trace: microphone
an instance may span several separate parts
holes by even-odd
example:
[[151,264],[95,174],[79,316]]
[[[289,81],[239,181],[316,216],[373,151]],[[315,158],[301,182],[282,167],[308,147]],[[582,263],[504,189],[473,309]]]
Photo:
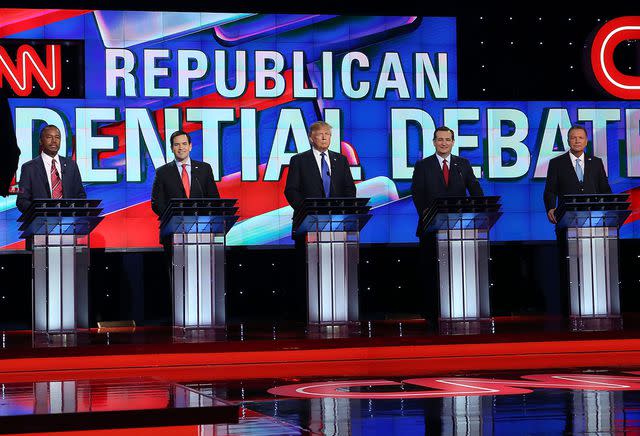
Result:
[[[336,192],[333,182],[333,178],[331,177],[331,173],[329,169],[327,169],[327,176],[329,176],[330,184],[330,190],[335,196]],[[331,160],[335,163],[336,159],[334,156]],[[327,198],[331,197],[330,196],[330,193],[328,193]],[[333,164],[331,167],[333,168]]]
[[192,170],[192,179],[194,179],[200,189],[201,193],[201,197],[205,197],[205,193],[204,190],[201,185],[198,178],[194,172]]

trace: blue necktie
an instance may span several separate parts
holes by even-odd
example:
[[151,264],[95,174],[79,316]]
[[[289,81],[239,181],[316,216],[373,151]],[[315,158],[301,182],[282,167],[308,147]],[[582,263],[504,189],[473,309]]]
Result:
[[325,152],[321,152],[321,169],[323,186],[326,198],[330,197],[330,188],[331,184],[328,164],[326,160],[326,156]]
[[578,179],[582,184],[583,180],[583,170],[580,161],[580,159],[576,159],[576,174]]

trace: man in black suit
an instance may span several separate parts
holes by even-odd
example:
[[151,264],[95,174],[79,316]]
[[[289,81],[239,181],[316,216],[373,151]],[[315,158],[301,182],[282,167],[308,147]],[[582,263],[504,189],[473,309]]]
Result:
[[570,147],[570,151],[550,160],[548,168],[544,194],[544,201],[548,219],[551,223],[556,224],[555,211],[562,196],[570,194],[599,194],[612,193],[607,177],[602,160],[596,156],[588,157],[583,153],[588,143],[586,130],[583,126],[575,125],[570,128],[568,134],[568,140]]
[[39,141],[41,154],[35,158],[23,164],[19,184],[19,190],[16,202],[18,209],[24,213],[29,207],[34,199],[59,198],[86,198],[86,193],[84,189],[77,164],[71,159],[58,155],[61,138],[60,130],[55,125],[47,125],[41,130]]
[[450,196],[464,196],[468,193],[472,196],[484,196],[481,186],[475,176],[468,160],[451,154],[455,140],[454,131],[444,126],[436,129],[434,133],[433,142],[436,153],[419,161],[415,166],[413,175],[411,188],[414,204],[419,215],[418,227],[416,235],[420,236],[419,231],[421,218],[436,198]]
[[[587,157],[584,152],[588,142],[586,129],[579,125],[574,125],[569,129],[568,136],[570,151],[550,160],[548,168],[544,194],[544,201],[548,219],[552,224],[557,224],[555,212],[564,195],[573,194],[599,194],[612,193],[602,161],[599,157]],[[559,280],[561,289],[567,289],[568,280],[567,243],[567,237],[566,228],[555,228],[559,254]],[[566,292],[554,292],[546,295],[547,305],[546,312],[568,315],[568,297]]]
[[[301,207],[305,198],[342,197],[356,197],[356,189],[346,157],[341,154],[329,150],[332,132],[332,127],[324,121],[316,121],[310,127],[309,138],[311,149],[297,154],[290,159],[288,174],[285,189],[285,196],[295,212]],[[296,287],[289,297],[290,305],[286,310],[286,316],[295,319],[304,319],[306,314],[306,254],[304,238],[294,235],[296,258],[296,263],[294,275]]]
[[329,149],[332,134],[330,125],[323,121],[317,121],[311,125],[309,136],[312,149],[299,153],[291,158],[285,189],[285,196],[295,212],[301,205],[305,198],[342,197],[356,197],[356,189],[346,157]]
[[170,200],[174,198],[220,198],[210,164],[190,159],[190,154],[192,147],[191,136],[185,131],[176,131],[170,136],[171,148],[176,159],[157,168],[153,184],[151,202],[153,211],[160,217],[167,207]]
[[466,196],[467,192],[472,196],[480,196],[484,195],[481,187],[473,172],[469,160],[450,154],[456,139],[453,130],[443,125],[434,131],[433,142],[436,152],[432,155],[419,161],[414,168],[411,190],[414,204],[418,214],[418,223],[416,234],[420,239],[419,249],[420,253],[419,271],[420,281],[426,284],[429,291],[424,293],[426,300],[422,302],[423,310],[423,316],[431,321],[430,326],[435,327],[435,321],[439,315],[439,294],[437,260],[437,242],[435,233],[424,235],[420,230],[422,217],[434,200],[440,197],[455,196]]

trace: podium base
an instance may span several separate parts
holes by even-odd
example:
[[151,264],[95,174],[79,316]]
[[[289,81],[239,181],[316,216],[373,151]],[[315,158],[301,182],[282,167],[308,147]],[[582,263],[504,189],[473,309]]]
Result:
[[572,316],[570,319],[570,325],[571,331],[615,331],[623,329],[623,322],[621,316],[609,317],[586,317]]
[[189,343],[210,342],[214,341],[227,340],[227,331],[225,326],[197,327],[199,326],[189,327],[184,327],[174,326],[172,337],[174,343]]
[[32,331],[32,346],[35,348],[56,348],[75,347],[89,343],[90,330],[86,329],[81,329],[73,331],[50,332],[44,331]]
[[439,321],[439,333],[442,335],[462,335],[485,334],[495,334],[495,322],[493,318],[472,319],[474,320],[466,319],[441,319]]
[[344,322],[332,322],[308,323],[305,332],[308,338],[327,338],[331,339],[348,337],[352,335],[359,335],[361,331],[361,321],[346,321]]

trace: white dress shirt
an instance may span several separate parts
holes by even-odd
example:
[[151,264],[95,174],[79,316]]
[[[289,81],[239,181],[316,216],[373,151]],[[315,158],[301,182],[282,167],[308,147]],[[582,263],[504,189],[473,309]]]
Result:
[[436,153],[436,156],[442,171],[443,167],[443,162],[446,158],[449,170],[451,170],[451,154],[450,154],[445,157],[443,157]]
[[585,166],[585,156],[584,152],[582,153],[580,157],[576,157],[573,153],[569,153],[571,159],[573,168],[577,176],[576,165],[576,161],[580,161],[580,165],[582,169],[583,178],[584,180]]
[[49,188],[51,196],[53,196],[51,178],[51,173],[52,161],[55,160],[55,164],[62,184],[62,169],[60,161],[58,154],[56,154],[53,158],[45,153],[41,153],[41,157],[43,161],[45,167],[45,171],[47,176],[47,180],[49,184]]
[[[312,146],[313,153],[317,164],[318,166],[319,173],[322,178],[322,168],[321,164],[322,160],[321,152],[314,147]],[[325,157],[326,161],[328,167],[329,175],[331,175],[331,166],[330,161],[329,150],[327,150],[323,153],[325,153]]]
[[191,186],[191,162],[190,157],[188,157],[182,162],[178,162],[176,159],[175,161],[178,171],[180,180],[182,180],[182,165],[186,163],[186,169],[189,181],[189,186]]

